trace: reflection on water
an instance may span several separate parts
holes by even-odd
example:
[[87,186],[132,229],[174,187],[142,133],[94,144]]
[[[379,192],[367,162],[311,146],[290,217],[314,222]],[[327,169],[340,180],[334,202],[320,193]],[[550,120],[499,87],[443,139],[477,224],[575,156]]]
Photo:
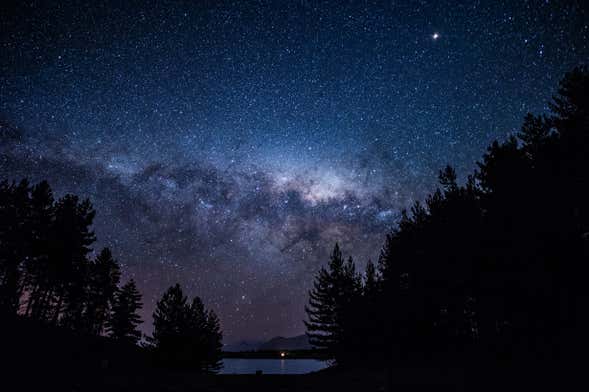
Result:
[[328,366],[328,362],[314,359],[259,359],[225,358],[223,361],[223,368],[220,374],[253,374],[260,370],[265,374],[304,374],[320,370]]

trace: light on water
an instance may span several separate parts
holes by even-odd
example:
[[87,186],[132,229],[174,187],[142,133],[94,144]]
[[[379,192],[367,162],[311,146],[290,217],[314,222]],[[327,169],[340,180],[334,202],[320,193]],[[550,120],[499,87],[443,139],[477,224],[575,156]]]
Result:
[[220,374],[253,374],[261,370],[263,374],[304,374],[320,370],[325,368],[329,365],[328,362],[315,359],[262,359],[240,358],[225,358],[223,361],[223,368]]

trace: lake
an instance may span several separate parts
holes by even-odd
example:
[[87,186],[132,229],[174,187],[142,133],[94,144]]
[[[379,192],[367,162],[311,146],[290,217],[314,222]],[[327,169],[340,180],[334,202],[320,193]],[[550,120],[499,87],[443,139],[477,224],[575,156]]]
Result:
[[328,366],[328,362],[315,359],[263,359],[241,358],[223,358],[223,368],[220,373],[223,374],[254,374],[257,370],[261,370],[265,374],[305,374],[323,369]]

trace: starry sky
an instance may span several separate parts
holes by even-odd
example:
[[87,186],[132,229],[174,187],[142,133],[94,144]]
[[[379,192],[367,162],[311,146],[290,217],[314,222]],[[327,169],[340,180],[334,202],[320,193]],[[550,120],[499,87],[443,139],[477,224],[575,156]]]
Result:
[[109,245],[122,265],[125,279],[133,277],[144,295],[144,332],[149,332],[154,303],[167,287],[179,281],[190,296],[198,295],[220,315],[226,342],[303,334],[304,303],[315,272],[324,264],[336,240],[363,267],[369,258],[376,259],[386,233],[395,227],[401,210],[435,189],[438,170],[450,162],[462,178],[473,170],[489,142],[517,131],[526,112],[545,113],[546,103],[564,72],[589,59],[589,13],[582,1],[310,1],[76,1],[42,2],[29,0],[0,6],[1,33],[0,80],[0,179],[49,180],[58,196],[71,192],[91,199],[98,211],[94,227],[99,240],[94,249]]

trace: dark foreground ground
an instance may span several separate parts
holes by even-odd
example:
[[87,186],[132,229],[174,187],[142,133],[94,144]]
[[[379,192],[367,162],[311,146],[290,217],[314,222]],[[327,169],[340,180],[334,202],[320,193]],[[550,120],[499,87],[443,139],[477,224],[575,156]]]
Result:
[[65,368],[58,372],[38,372],[34,375],[10,373],[7,378],[3,376],[0,390],[7,391],[137,391],[145,392],[156,391],[212,391],[321,391],[325,392],[338,391],[491,391],[548,391],[585,390],[587,381],[575,382],[569,379],[548,380],[546,373],[550,369],[529,369],[523,374],[488,372],[465,374],[464,370],[418,369],[396,369],[394,378],[386,377],[385,373],[323,371],[314,374],[302,375],[200,375],[179,372],[149,371],[96,371],[88,372]]
[[401,365],[379,371],[327,369],[316,373],[303,375],[202,375],[187,371],[172,371],[156,367],[147,360],[144,350],[134,346],[122,346],[107,339],[76,335],[58,328],[49,328],[21,320],[0,320],[0,391],[138,391],[142,392],[161,391],[310,391],[336,392],[341,391],[511,391],[536,391],[585,390],[588,384],[585,378],[587,361],[584,357],[575,359],[571,358],[566,363],[525,361],[517,364],[509,361],[489,363],[473,359],[461,364],[441,362],[409,366]]

